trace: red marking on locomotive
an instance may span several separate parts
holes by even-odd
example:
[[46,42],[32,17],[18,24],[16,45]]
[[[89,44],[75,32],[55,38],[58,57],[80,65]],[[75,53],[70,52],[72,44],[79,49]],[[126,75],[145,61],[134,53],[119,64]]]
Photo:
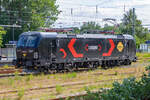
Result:
[[69,41],[68,47],[73,56],[73,57],[78,58],[82,58],[83,56],[83,54],[78,54],[74,48],[75,47],[73,47],[76,41],[76,39],[74,38],[72,39],[71,39],[70,43]]
[[61,48],[60,51],[61,52],[65,55],[61,58],[66,58],[67,54],[64,49]]
[[103,56],[111,56],[113,49],[114,51],[115,45],[112,39],[109,39],[109,42],[111,47],[108,52],[109,53],[103,53]]
[[102,48],[100,44],[98,44],[99,49],[97,50],[100,51],[101,51]]
[[87,52],[88,50],[88,44],[86,44],[85,49]]

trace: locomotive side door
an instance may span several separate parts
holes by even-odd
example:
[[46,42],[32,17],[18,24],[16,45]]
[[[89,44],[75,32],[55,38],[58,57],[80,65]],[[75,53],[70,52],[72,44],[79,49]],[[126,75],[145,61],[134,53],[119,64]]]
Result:
[[55,50],[56,52],[56,39],[52,39],[47,43],[49,43],[48,50],[48,58],[51,62],[55,61],[56,57],[55,52],[56,54]]
[[126,39],[125,41],[126,47],[125,55],[128,57],[129,55],[129,48],[130,48],[129,44],[129,40]]

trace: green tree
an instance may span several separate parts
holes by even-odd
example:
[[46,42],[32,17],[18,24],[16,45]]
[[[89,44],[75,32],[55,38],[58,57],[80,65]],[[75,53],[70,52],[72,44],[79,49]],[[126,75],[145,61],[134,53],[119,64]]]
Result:
[[76,28],[73,28],[73,33],[75,34],[79,34],[80,33],[80,29],[78,27],[74,27]]
[[116,25],[111,26],[107,24],[105,24],[103,28],[100,30],[107,31],[114,31],[115,34],[122,34],[121,32],[121,28],[124,26],[122,24]]
[[101,30],[101,26],[97,24],[94,22],[86,22],[88,23],[84,23],[81,27],[80,32],[83,32],[89,30]]
[[107,24],[105,24],[103,29],[101,30],[107,31],[111,31],[115,29],[115,26],[110,26]]
[[[135,34],[136,36],[135,37],[137,41],[136,42],[138,48],[139,46],[139,44],[143,43],[147,40],[150,39],[150,37],[147,37],[149,33],[147,28],[144,28],[142,25],[142,21],[137,19],[137,17],[135,14]],[[131,8],[129,11],[125,13],[123,19],[122,18],[122,23],[120,23],[124,26],[123,27],[119,27],[121,32],[121,33],[126,34],[131,34],[132,36],[133,22],[133,12]]]
[[105,24],[103,28],[100,30],[107,31],[114,31],[115,34],[121,34],[119,32],[119,28],[116,26],[115,25],[111,26],[107,24]]
[[3,35],[7,34],[6,33],[6,32],[3,27],[0,27],[0,47],[2,47],[3,37]]
[[[127,34],[127,33],[132,35],[133,23],[133,12],[131,8],[127,13],[125,13],[123,18],[122,21],[123,26],[124,24],[124,29],[121,30],[123,34]],[[135,14],[135,35],[136,35],[141,38],[144,38],[148,32],[148,29],[143,27],[142,25],[142,21],[137,19],[137,17]]]
[[[56,0],[1,0],[0,3],[1,8],[0,9],[0,23],[6,25],[11,25],[16,24],[21,26],[21,28],[14,28],[15,30],[15,40],[17,40],[19,34],[25,31],[33,31],[40,27],[48,27],[55,22],[59,13],[58,8],[59,7],[55,4],[56,2]],[[12,28],[7,28],[6,27],[7,33],[5,37],[5,42],[9,42],[7,41],[12,40]],[[48,21],[46,24],[45,22],[48,20]]]

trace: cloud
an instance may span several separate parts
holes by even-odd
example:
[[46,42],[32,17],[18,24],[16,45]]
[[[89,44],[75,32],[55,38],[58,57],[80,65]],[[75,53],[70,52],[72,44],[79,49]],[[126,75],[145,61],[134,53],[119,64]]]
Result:
[[[143,24],[145,24],[150,23],[150,18],[149,20],[150,15],[149,10],[150,12],[150,1],[146,0],[57,0],[57,4],[59,5],[59,9],[63,12],[59,15],[59,18],[56,23],[76,23],[80,23],[90,21],[99,21],[99,23],[102,23],[102,19],[104,18],[108,18],[108,17],[117,19],[117,20],[119,23],[122,18],[123,14],[125,13],[124,10],[127,11],[130,9],[132,9],[134,7],[136,9],[136,13],[139,19],[142,20]],[[97,11],[96,8],[96,4],[97,6]],[[63,24],[64,26],[66,25],[64,24]]]

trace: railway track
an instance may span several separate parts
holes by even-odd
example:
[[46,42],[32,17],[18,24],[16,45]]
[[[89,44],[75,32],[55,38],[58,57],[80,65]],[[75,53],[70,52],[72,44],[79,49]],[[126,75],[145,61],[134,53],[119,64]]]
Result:
[[[65,87],[72,86],[76,88],[80,88],[86,85],[92,85],[90,84],[94,85],[103,84],[107,82],[116,81],[120,81],[124,79],[125,78],[118,78],[120,79],[115,79],[101,80],[93,82],[90,81],[86,82],[85,81],[73,82],[68,83],[60,84],[61,87]],[[37,87],[24,90],[26,92],[25,97],[26,95],[30,95],[30,93],[31,91],[35,93],[37,93],[34,91],[40,91],[38,90],[43,91],[45,91],[43,90],[49,89],[49,91],[54,91],[52,90],[56,89],[56,85],[52,85],[48,86],[42,87]],[[80,93],[76,95],[63,96],[59,96],[54,99],[51,100],[59,100],[64,99],[69,97],[74,98],[72,97],[87,95],[86,93]],[[8,94],[12,94],[14,95],[10,95],[13,97],[18,95],[17,94],[19,90],[11,90],[9,91],[0,91],[0,95],[5,94],[3,95]],[[142,76],[137,76],[139,77],[135,77],[138,78]],[[71,89],[73,88],[68,88]]]
[[10,69],[0,69],[0,74],[8,74],[17,72],[22,73],[23,72],[22,69],[16,69],[12,68]]
[[[21,69],[9,68],[11,69],[0,69],[0,78],[11,77],[17,76],[16,75],[21,76],[32,75],[30,74],[35,75],[39,75],[43,73],[40,72],[35,70],[31,70]],[[78,73],[79,72],[87,71],[91,69],[79,69],[74,71]],[[63,72],[54,72],[56,73],[52,72],[53,73],[49,72],[46,72],[45,75],[50,74],[65,73]],[[97,73],[93,73],[93,75],[104,75],[104,73],[102,72],[95,72]],[[119,73],[122,74],[131,74],[135,72],[129,72],[127,73]],[[116,75],[116,73],[111,73],[107,74],[108,76],[111,75]],[[102,68],[96,68],[98,69],[94,69],[97,70]],[[72,72],[68,72],[66,73],[70,73]]]
[[[111,81],[119,81],[124,79],[122,78],[117,78],[119,79],[115,79],[101,80],[93,82],[87,81],[86,82],[84,81],[71,82],[69,83],[60,84],[60,86],[65,88],[66,87],[72,86],[70,87],[73,87],[68,89],[72,90],[75,89],[73,88],[78,89],[79,87],[79,89],[83,87],[83,86],[87,86],[92,84],[93,85],[99,84],[108,83]],[[51,85],[47,86],[49,85],[45,86],[47,85],[40,87],[35,87],[23,90],[25,91],[25,96],[31,97],[30,96],[31,94],[35,94],[39,91],[41,92],[42,90],[44,94],[45,91],[52,92],[54,92],[56,89],[56,85]],[[51,100],[57,100],[64,99],[69,97],[71,98],[78,97],[82,96],[87,95],[85,91],[84,93],[80,93],[64,96],[65,95],[61,95]],[[19,90],[12,90],[8,91],[0,91],[0,95],[3,95],[10,94],[10,98],[17,97],[17,92],[18,94]],[[104,73],[100,71],[101,72],[93,72],[89,74],[91,75],[97,76],[99,75],[114,76],[116,75],[115,71],[114,73],[110,73],[104,74]],[[17,75],[22,76],[33,74],[33,75],[36,74],[32,72],[24,73],[26,72],[23,68],[22,71],[23,71],[22,73],[18,73]],[[120,73],[118,71],[117,75],[122,74],[133,74],[137,72],[131,71],[128,72]],[[15,74],[13,73],[7,75],[10,75],[8,76],[4,76],[6,77],[15,76]],[[87,68],[86,70],[81,69],[81,71],[80,70],[76,72],[78,72],[85,71],[87,72]],[[38,74],[42,74],[40,73],[35,73]],[[56,93],[55,93],[56,95],[58,94]],[[49,74],[51,73],[46,73]],[[100,67],[99,69],[101,69]],[[68,73],[70,73],[69,71]]]
[[[66,86],[75,85],[81,85],[89,83],[92,83],[94,82],[91,82],[90,82],[80,81],[82,82],[78,82],[63,84],[61,84],[62,87]],[[113,73],[104,74],[103,72],[94,72],[96,73],[92,73],[91,75],[98,76],[98,75],[109,76],[116,76],[116,74],[115,72]],[[37,90],[42,89],[53,88],[57,86],[55,85],[53,85],[51,86],[39,88],[33,88],[25,91],[33,90]],[[127,75],[134,74],[137,72],[133,71],[128,71],[130,72],[118,73],[117,75]],[[114,79],[104,80],[97,81],[95,82],[94,83],[95,83],[99,82],[97,83],[102,82],[103,82],[115,80],[116,81],[124,79],[122,78],[118,79]],[[0,94],[9,93],[13,92],[17,92],[17,90],[13,90],[11,91],[6,91],[8,92],[3,91],[5,92],[0,91]],[[31,73],[19,73],[21,74],[17,74],[19,76],[31,75]],[[14,75],[16,74],[9,74],[7,75],[2,75],[2,77],[16,76]],[[37,74],[35,75],[40,74],[42,73],[40,73],[32,73],[33,75]]]
[[17,75],[17,76],[21,76],[32,75],[30,74],[34,75],[38,75],[42,73],[41,72],[29,70],[29,71],[25,69],[5,69],[1,70],[0,68],[0,78],[14,77]]
[[[15,67],[12,68],[6,68],[8,69],[4,68],[0,68],[0,78],[9,77],[14,77],[16,74],[16,72],[18,76],[23,76],[32,74],[33,75],[37,75],[42,73],[36,70],[32,70],[20,69],[15,69]],[[48,72],[44,74],[51,74],[60,73],[64,73],[64,70],[63,72],[59,71],[61,72],[53,71],[52,72]],[[126,65],[120,66],[118,66],[122,68],[123,66],[123,68],[134,67],[137,65],[135,64],[134,66],[130,65],[124,66]],[[88,71],[90,69],[79,69],[77,70],[74,71],[76,72]],[[99,67],[98,67],[97,69],[103,69]],[[103,73],[98,73],[101,74]],[[68,71],[67,73],[69,73]]]

